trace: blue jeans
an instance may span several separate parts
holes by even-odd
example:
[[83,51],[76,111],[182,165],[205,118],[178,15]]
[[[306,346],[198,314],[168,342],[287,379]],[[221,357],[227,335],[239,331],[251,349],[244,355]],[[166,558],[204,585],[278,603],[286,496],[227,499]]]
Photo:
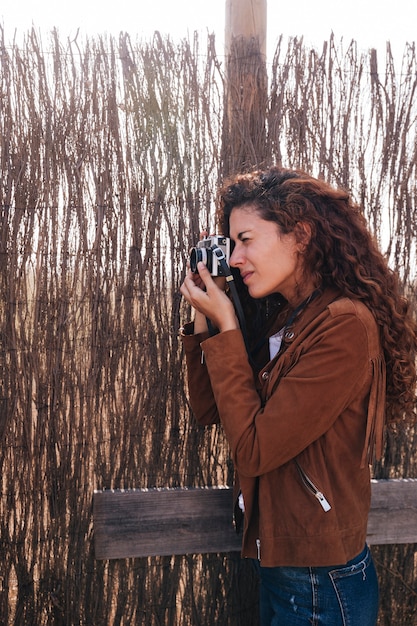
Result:
[[262,626],[375,626],[378,612],[378,583],[375,569],[369,548],[366,546],[360,554],[345,565],[332,567],[263,567],[255,560],[255,565],[260,577],[260,622]]

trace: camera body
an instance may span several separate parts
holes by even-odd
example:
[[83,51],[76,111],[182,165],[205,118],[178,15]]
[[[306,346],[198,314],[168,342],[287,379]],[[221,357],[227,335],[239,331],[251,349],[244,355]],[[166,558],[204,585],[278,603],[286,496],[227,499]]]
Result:
[[220,235],[213,235],[200,240],[195,247],[191,248],[190,253],[190,268],[193,273],[198,273],[197,267],[197,263],[201,261],[205,264],[210,272],[211,276],[225,276],[224,272],[218,259],[213,252],[212,247],[216,246],[222,250],[227,264],[229,264],[229,262],[231,251],[231,242],[230,238]]

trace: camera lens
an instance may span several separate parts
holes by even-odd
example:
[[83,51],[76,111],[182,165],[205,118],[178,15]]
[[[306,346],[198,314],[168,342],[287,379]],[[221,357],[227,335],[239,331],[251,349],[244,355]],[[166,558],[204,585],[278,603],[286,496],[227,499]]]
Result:
[[190,253],[190,268],[193,273],[198,273],[197,268],[197,263],[202,259],[198,257],[201,256],[201,250],[198,249],[194,247],[195,248],[191,248]]
[[190,251],[190,268],[193,273],[196,274],[198,273],[197,265],[201,260],[208,268],[211,272],[211,250],[205,248],[201,248],[193,247]]

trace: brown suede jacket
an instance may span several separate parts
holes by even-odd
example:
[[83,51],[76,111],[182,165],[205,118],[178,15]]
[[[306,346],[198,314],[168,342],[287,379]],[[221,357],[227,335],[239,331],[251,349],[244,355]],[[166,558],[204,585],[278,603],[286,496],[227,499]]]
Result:
[[[385,365],[376,322],[368,308],[360,301],[337,297],[336,292],[326,291],[308,305],[287,331],[285,350],[272,360],[256,376],[250,366],[240,330],[228,331],[209,338],[205,335],[188,335],[183,338],[187,364],[190,401],[198,423],[206,425],[221,421],[227,437],[245,505],[242,557],[260,558],[262,566],[328,566],[344,564],[358,554],[365,545],[370,499],[370,478],[369,463],[374,455],[381,455],[385,404]],[[192,332],[192,325],[185,332]]]

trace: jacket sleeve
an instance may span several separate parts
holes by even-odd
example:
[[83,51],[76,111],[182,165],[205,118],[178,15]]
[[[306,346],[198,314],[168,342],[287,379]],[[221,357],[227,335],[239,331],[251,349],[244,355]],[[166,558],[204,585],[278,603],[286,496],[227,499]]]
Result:
[[[368,339],[369,328],[354,314],[333,316],[327,314],[305,346],[301,342],[298,352],[292,354],[290,363],[287,353],[278,359],[269,372],[266,368],[260,375],[263,386],[260,396],[257,390],[240,331],[231,330],[206,340],[202,344],[218,410],[231,448],[235,466],[242,476],[254,477],[269,472],[287,462],[324,434],[345,410],[348,421],[347,432],[349,432],[349,421],[365,435],[367,415],[367,399],[370,393],[373,368],[369,352]],[[350,402],[356,404],[354,419],[349,410]]]
[[213,393],[210,379],[208,373],[204,355],[201,346],[201,342],[209,337],[209,333],[193,335],[193,323],[185,325],[185,334],[182,339],[186,359],[188,386],[190,404],[197,422],[201,425],[209,425],[221,422],[219,416]]

